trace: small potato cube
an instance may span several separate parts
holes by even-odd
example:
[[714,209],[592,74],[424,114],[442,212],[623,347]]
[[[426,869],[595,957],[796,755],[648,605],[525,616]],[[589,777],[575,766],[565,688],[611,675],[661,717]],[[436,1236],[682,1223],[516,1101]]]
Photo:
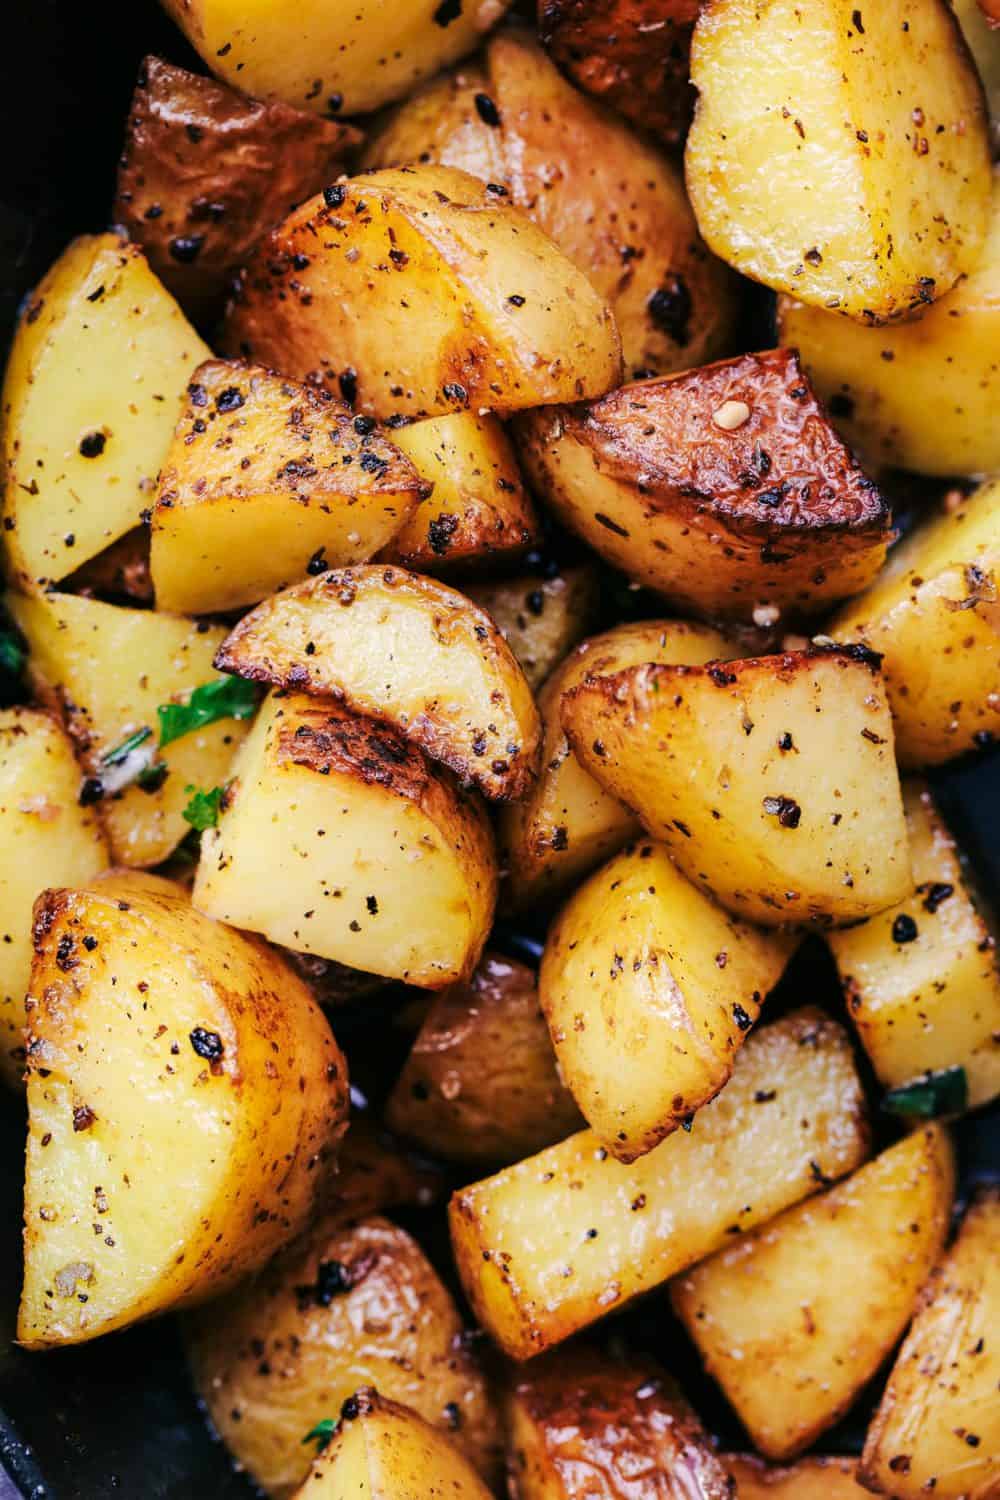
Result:
[[543,563],[543,571],[483,582],[469,582],[463,591],[490,614],[518,661],[531,690],[535,693],[557,665],[587,632],[598,610],[599,580],[596,567],[587,561],[563,566]]
[[770,1466],[755,1456],[723,1454],[723,1464],[736,1481],[739,1500],[863,1500],[868,1492],[862,1489],[855,1476],[856,1460],[836,1457],[807,1457],[789,1466],[778,1468]]

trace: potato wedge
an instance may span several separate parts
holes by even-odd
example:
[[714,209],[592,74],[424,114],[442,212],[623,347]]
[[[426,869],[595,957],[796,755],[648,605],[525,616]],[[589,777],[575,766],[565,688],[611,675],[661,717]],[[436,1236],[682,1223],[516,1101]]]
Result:
[[771,1467],[755,1456],[724,1454],[721,1461],[736,1482],[739,1500],[863,1500],[866,1493],[856,1481],[856,1460],[836,1457],[807,1457],[787,1467]]
[[1000,22],[1000,8],[996,0],[953,0],[953,8],[980,76],[986,96],[994,156],[1000,155],[1000,39],[996,35]]
[[732,647],[723,635],[706,625],[677,621],[645,621],[623,624],[582,643],[547,680],[537,699],[544,730],[540,774],[525,798],[502,809],[499,830],[508,874],[511,905],[522,910],[546,900],[606,859],[641,831],[632,813],[586,771],[572,750],[561,719],[562,696],[589,678],[610,675],[629,667],[658,662],[705,663],[732,655]]
[[999,480],[982,485],[967,501],[917,529],[893,553],[885,572],[866,593],[839,612],[829,626],[830,634],[841,642],[861,642],[882,655],[882,671],[894,720],[896,751],[902,767],[937,765],[1000,738],[1000,484]]
[[25,1078],[25,996],[29,985],[32,957],[32,908],[35,897],[46,888],[84,884],[109,866],[105,835],[95,809],[78,805],[81,775],[70,738],[52,716],[34,709],[17,707],[0,710],[0,935],[0,1076],[7,1085],[20,1089]]
[[621,370],[620,341],[611,309],[547,237],[505,199],[466,173],[423,165],[417,169],[365,174],[305,202],[263,241],[231,304],[223,336],[229,351],[337,391],[348,373],[359,411],[381,418],[431,416],[458,410],[494,410],[501,414],[534,405],[599,396],[617,384]]
[[546,1356],[513,1373],[506,1399],[508,1486],[516,1500],[582,1500],[585,1490],[580,1476],[601,1475],[601,1493],[610,1500],[625,1500],[644,1479],[655,1486],[656,1500],[732,1500],[732,1482],[692,1408],[661,1369],[649,1359],[630,1359],[625,1365],[589,1349],[575,1346]]
[[386,1120],[394,1130],[443,1159],[480,1164],[509,1164],[563,1139],[583,1124],[578,1108],[560,1078],[547,1027],[539,1009],[538,987],[535,972],[513,959],[487,953],[471,979],[436,996],[387,1103]]
[[964,1071],[968,1106],[974,1108],[1000,1095],[1000,982],[993,935],[976,905],[956,845],[925,784],[913,781],[902,788],[915,892],[901,903],[859,925],[827,936],[847,994],[848,1008],[880,1082],[890,1090],[914,1082],[921,1074],[959,1067]]
[[422,987],[442,988],[469,975],[477,964],[492,922],[497,876],[490,829],[480,805],[389,727],[351,714],[336,703],[272,695],[265,703],[236,763],[217,827],[204,832],[194,894],[196,906],[223,921],[256,932],[289,947]]
[[686,182],[701,231],[710,247],[743,274],[814,307],[832,309],[870,323],[883,323],[935,300],[974,269],[986,234],[990,191],[990,153],[985,102],[976,69],[946,0],[887,0],[862,12],[849,0],[823,0],[804,13],[790,0],[756,6],[752,0],[709,0],[694,30],[690,74],[699,96],[685,154]]
[[617,1162],[588,1130],[454,1194],[450,1208],[452,1244],[458,1271],[478,1319],[505,1352],[520,1360],[541,1352],[720,1248],[730,1233],[747,1231],[865,1160],[868,1138],[862,1091],[845,1032],[815,1009],[805,1009],[753,1033],[740,1053],[729,1085],[701,1111],[691,1133],[677,1132],[632,1165]]
[[274,686],[342,700],[352,709],[385,721],[487,796],[504,799],[520,796],[534,780],[541,735],[540,723],[531,693],[516,660],[490,618],[466,597],[441,583],[394,567],[372,566],[329,571],[265,602],[239,622],[215,657],[219,669]]
[[364,431],[356,428],[347,407],[321,390],[313,390],[257,367],[214,359],[197,368],[160,475],[152,521],[151,566],[158,607],[182,613],[223,612],[250,605],[319,569],[368,561],[405,523],[416,505],[431,492],[407,457],[361,419]]
[[35,905],[35,955],[26,1007],[29,1123],[25,1194],[25,1274],[17,1339],[31,1349],[81,1342],[182,1304],[216,1295],[256,1269],[304,1228],[312,1213],[324,1162],[331,1158],[348,1119],[347,1068],[325,1019],[306,988],[272,950],[195,912],[176,884],[145,875],[103,878],[81,887],[43,892]]
[[150,503],[159,465],[167,449],[191,372],[211,354],[149,267],[140,249],[113,234],[77,238],[65,251],[29,299],[16,332],[0,399],[5,497],[3,532],[9,576],[27,591],[39,590],[65,577],[138,524]]
[[563,565],[544,562],[541,572],[482,582],[468,582],[463,591],[491,616],[518,661],[531,690],[535,693],[559,662],[586,633],[597,612],[599,585],[596,568],[587,562]]
[[1000,1378],[1000,1262],[996,1251],[1000,1232],[1000,1190],[984,1190],[967,1213],[954,1246],[927,1285],[920,1308],[895,1363],[884,1396],[869,1430],[858,1474],[867,1489],[903,1500],[921,1500],[930,1492],[944,1500],[993,1500],[1000,1482],[1000,1403],[996,1400]]
[[539,972],[539,996],[563,1078],[597,1138],[619,1161],[630,1162],[649,1151],[718,1093],[731,1076],[735,1056],[759,1014],[763,999],[779,980],[793,945],[779,933],[757,931],[728,915],[680,874],[663,846],[642,840],[615,857],[577,890],[550,927]]
[[437,1428],[449,1432],[463,1454],[488,1476],[496,1467],[500,1434],[481,1370],[461,1340],[462,1323],[454,1301],[417,1244],[406,1232],[378,1216],[345,1225],[320,1219],[299,1242],[242,1289],[185,1319],[185,1336],[195,1387],[231,1453],[269,1496],[289,1497],[308,1474],[312,1454],[304,1439],[317,1424],[340,1414],[342,1404],[362,1386],[375,1385],[386,1398],[404,1402]]
[[779,1460],[796,1456],[839,1419],[896,1344],[913,1314],[915,1302],[943,1247],[948,1231],[955,1187],[954,1157],[946,1131],[936,1124],[909,1135],[823,1195],[792,1208],[767,1225],[727,1247],[672,1284],[673,1305],[700,1352],[707,1369],[720,1384],[761,1454]]
[[865,650],[811,648],[801,652],[702,666],[644,666],[585,681],[563,696],[561,719],[581,764],[633,809],[650,835],[663,841],[683,872],[730,911],[769,926],[801,922],[838,923],[874,913],[904,898],[913,889],[899,783],[894,760],[892,723],[875,656]]
[[[153,866],[165,860],[191,828],[183,816],[192,784],[207,790],[226,781],[235,748],[245,736],[247,725],[229,718],[201,727],[169,744],[162,752],[155,750],[158,706],[187,701],[195,688],[218,679],[211,662],[225,635],[224,628],[145,610],[120,608],[87,598],[51,593],[30,598],[9,594],[5,604],[27,638],[31,653],[29,669],[36,691],[59,706],[89,775],[82,795],[99,802],[114,862],[131,866]],[[141,753],[168,767],[165,780],[142,787],[133,782],[117,790],[118,768],[110,763],[129,738],[143,729],[151,731]]]
[[711,617],[734,616],[750,620],[756,607],[815,611],[866,586],[878,575],[891,533],[887,503],[836,434],[813,393],[793,349],[745,355],[681,375],[628,385],[592,405],[532,412],[518,421],[519,448],[531,483],[562,521],[629,577],[660,592],[674,605]]

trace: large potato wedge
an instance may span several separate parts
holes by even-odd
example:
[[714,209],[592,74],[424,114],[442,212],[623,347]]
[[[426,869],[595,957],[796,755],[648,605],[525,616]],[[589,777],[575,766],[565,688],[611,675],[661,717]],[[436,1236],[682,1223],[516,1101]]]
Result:
[[769,925],[806,922],[837,923],[872,914],[902,899],[913,889],[899,782],[894,760],[892,723],[875,656],[865,651],[829,648],[702,666],[645,666],[586,680],[562,698],[562,723],[582,765],[633,810],[652,837],[663,840],[684,874],[735,914]]
[[728,1086],[700,1112],[691,1133],[677,1132],[630,1166],[614,1160],[589,1129],[455,1194],[450,1207],[452,1246],[463,1284],[479,1320],[506,1353],[520,1360],[539,1353],[718,1249],[731,1233],[745,1232],[860,1164],[868,1152],[862,1090],[845,1032],[817,1011],[807,1008],[753,1033],[741,1051]]
[[758,931],[732,918],[682,876],[663,847],[644,840],[620,853],[576,891],[550,927],[539,972],[539,995],[563,1078],[596,1136],[620,1161],[629,1162],[651,1149],[718,1093],[730,1077],[737,1052],[758,1016],[763,999],[779,980],[793,944],[779,934]]
[[948,1233],[955,1185],[954,1157],[945,1129],[934,1124],[904,1138],[843,1182],[724,1249],[672,1284],[673,1305],[697,1346],[708,1371],[717,1380],[761,1453],[778,1460],[795,1456],[838,1420],[893,1348],[912,1317],[917,1296],[938,1258]]
[[265,703],[234,767],[217,827],[205,831],[193,898],[200,908],[223,921],[260,933],[287,947],[333,959],[359,969],[429,988],[441,988],[473,972],[492,924],[497,876],[490,828],[481,807],[388,726],[354,716],[335,703],[273,695]]
[[598,612],[599,582],[595,566],[587,562],[561,564],[544,562],[541,572],[466,584],[463,591],[490,614],[520,665],[531,690],[535,692],[563,658],[586,633]]
[[836,1457],[808,1457],[786,1467],[771,1467],[755,1456],[724,1454],[721,1460],[736,1482],[739,1500],[863,1500],[866,1493],[856,1481],[856,1460]]
[[679,375],[631,384],[590,405],[533,412],[518,420],[519,448],[530,479],[563,522],[630,577],[656,590],[677,606],[711,617],[732,615],[750,619],[756,606],[812,612],[863,588],[874,579],[885,558],[890,531],[887,503],[838,437],[813,392],[793,350],[777,349],[738,357]]
[[[162,863],[191,829],[183,816],[192,784],[208,790],[226,780],[234,750],[246,733],[247,725],[230,718],[198,728],[153,754],[158,706],[187,700],[196,688],[217,678],[211,663],[225,636],[224,628],[147,610],[120,608],[95,600],[55,592],[29,598],[10,593],[6,606],[26,636],[31,652],[29,668],[36,691],[60,707],[88,774],[85,796],[99,801],[114,863],[142,867]],[[151,732],[145,749],[168,769],[164,780],[145,789],[134,783],[115,791],[115,774],[107,759],[132,735],[145,728]]]
[[314,390],[256,367],[213,359],[194,371],[183,410],[161,470],[152,522],[150,561],[158,608],[184,613],[224,612],[252,604],[319,569],[368,561],[404,524],[416,505],[431,489],[401,452],[377,432],[356,429],[348,409],[323,390]]
[[85,886],[42,893],[36,904],[27,1036],[29,1125],[25,1193],[25,1276],[18,1321],[18,1340],[33,1348],[84,1341],[183,1303],[214,1296],[263,1264],[308,1223],[326,1162],[347,1125],[347,1065],[308,990],[272,950],[195,912],[178,886],[153,876],[111,876]]
[[702,234],[711,248],[744,274],[811,305],[880,324],[940,297],[974,269],[986,234],[990,191],[990,154],[985,103],[979,78],[950,6],[942,0],[885,0],[862,11],[849,0],[821,0],[803,11],[794,0],[775,0],[763,7],[750,0],[712,0],[701,12],[692,41],[691,76],[699,97],[684,157],[688,188]]
[[945,1500],[994,1500],[1000,1485],[1000,1335],[1000,1256],[1000,1191],[984,1190],[967,1213],[954,1246],[927,1285],[921,1307],[893,1367],[884,1396],[869,1431],[858,1473],[867,1489],[902,1500],[922,1500],[929,1492]]
[[982,485],[967,501],[919,527],[894,551],[885,572],[864,595],[842,608],[829,626],[830,634],[841,642],[861,642],[882,655],[882,671],[893,715],[897,756],[904,767],[940,764],[1000,737],[1000,484],[999,480]]
[[303,1439],[319,1422],[339,1416],[342,1404],[362,1386],[373,1385],[386,1397],[406,1403],[437,1428],[452,1432],[459,1449],[487,1475],[496,1465],[499,1434],[482,1373],[461,1340],[462,1324],[455,1302],[412,1237],[383,1218],[373,1217],[351,1224],[318,1220],[301,1240],[250,1283],[186,1319],[185,1336],[195,1385],[216,1427],[239,1462],[269,1496],[286,1497],[306,1478],[312,1454]]
[[165,455],[191,372],[211,353],[150,269],[140,249],[113,234],[75,239],[27,301],[14,339],[2,392],[3,535],[9,574],[23,589],[36,590],[63,578],[136,526],[150,505],[158,468]]
[[342,700],[352,709],[384,720],[486,795],[503,799],[520,796],[534,779],[541,735],[538,713],[520,667],[491,619],[465,596],[434,580],[393,567],[371,566],[328,571],[263,603],[235,627],[216,656],[219,669],[274,686]]
[[621,370],[620,340],[611,309],[551,240],[503,196],[468,174],[433,166],[363,175],[305,202],[263,241],[231,304],[223,335],[229,351],[337,391],[347,374],[359,411],[384,419],[487,408],[502,413],[542,404],[599,396],[617,384]]
[[70,738],[51,716],[35,709],[18,707],[0,710],[0,935],[0,1077],[11,1087],[23,1085],[25,1059],[25,997],[29,984],[32,956],[32,909],[35,897],[44,889],[85,883],[108,867],[108,851],[102,827],[95,809],[78,804],[81,775]]

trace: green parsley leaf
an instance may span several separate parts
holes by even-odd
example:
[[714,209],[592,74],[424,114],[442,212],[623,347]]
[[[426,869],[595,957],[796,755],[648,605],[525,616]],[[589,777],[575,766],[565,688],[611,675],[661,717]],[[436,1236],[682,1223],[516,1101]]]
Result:
[[314,1441],[317,1445],[317,1452],[321,1453],[325,1451],[332,1439],[338,1427],[338,1422],[331,1418],[327,1418],[320,1421],[310,1430],[302,1440],[303,1445]]
[[961,1066],[953,1066],[942,1070],[930,1071],[907,1083],[888,1092],[882,1100],[882,1110],[889,1114],[917,1118],[932,1118],[942,1115],[960,1114],[967,1107],[968,1087],[965,1069]]
[[10,628],[0,629],[0,669],[14,677],[21,677],[27,658],[27,651],[19,635]]
[[185,793],[193,794],[182,813],[183,818],[198,832],[217,826],[224,790],[223,786],[217,786],[208,791],[197,789],[191,784],[185,787]]
[[224,676],[196,687],[186,704],[169,703],[158,707],[160,736],[159,740],[161,749],[173,741],[214,722],[229,718],[243,721],[253,716],[257,707],[257,693],[253,684],[238,677]]

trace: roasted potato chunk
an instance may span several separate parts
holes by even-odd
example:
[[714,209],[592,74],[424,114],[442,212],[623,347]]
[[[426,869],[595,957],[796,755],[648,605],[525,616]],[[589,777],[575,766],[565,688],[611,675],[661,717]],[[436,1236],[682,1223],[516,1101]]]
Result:
[[541,736],[540,720],[522,671],[492,620],[466,597],[442,583],[392,567],[370,566],[330,571],[264,602],[233,629],[215,658],[219,669],[276,687],[341,699],[352,709],[384,720],[486,795],[502,799],[520,796],[534,780]]
[[722,1458],[723,1464],[736,1481],[738,1500],[863,1500],[865,1493],[855,1478],[856,1460],[834,1457],[807,1457],[787,1467],[771,1467],[755,1456],[724,1454]]
[[690,74],[699,96],[685,154],[687,184],[701,232],[712,249],[744,274],[811,306],[835,310],[871,324],[886,322],[936,299],[974,269],[985,237],[989,213],[990,159],[986,109],[979,79],[950,6],[943,0],[887,0],[862,12],[849,0],[823,0],[804,13],[793,0],[777,0],[763,8],[749,0],[708,0],[693,34]]
[[246,1286],[186,1319],[185,1333],[194,1382],[212,1420],[237,1460],[270,1497],[288,1497],[307,1476],[311,1453],[304,1440],[316,1424],[339,1415],[343,1404],[362,1386],[375,1385],[385,1397],[406,1403],[437,1428],[451,1432],[458,1448],[487,1476],[496,1467],[499,1436],[483,1375],[461,1339],[462,1323],[454,1301],[413,1238],[381,1216],[346,1225],[319,1220],[301,1240]]
[[488,613],[497,625],[520,665],[530,688],[535,692],[555,667],[587,631],[597,611],[599,589],[596,568],[588,563],[561,565],[545,564],[542,572],[467,584],[464,591]]
[[701,666],[649,665],[583,681],[563,697],[562,716],[566,733],[583,766],[636,813],[648,833],[664,842],[686,876],[735,914],[768,925],[809,922],[839,923],[879,911],[910,894],[912,883],[889,709],[874,656],[864,650],[817,648],[775,656]]
[[750,618],[778,610],[812,611],[864,588],[879,572],[891,533],[887,503],[837,435],[815,397],[793,350],[778,349],[739,357],[680,375],[626,386],[592,405],[536,411],[519,420],[520,449],[531,481],[567,526],[632,578],[660,592],[675,605],[704,615]]
[[39,590],[63,578],[136,526],[149,506],[158,468],[165,455],[191,372],[211,353],[150,269],[140,249],[113,234],[80,237],[70,245],[29,298],[14,339],[2,393],[4,507],[3,532],[9,576],[27,591]]
[[996,1400],[1000,1378],[1000,1257],[996,1254],[1000,1228],[1000,1190],[984,1190],[967,1213],[954,1246],[926,1286],[920,1308],[895,1363],[883,1398],[869,1431],[858,1473],[866,1489],[903,1500],[922,1500],[929,1491],[947,1500],[993,1500],[1000,1482],[1000,1403]]
[[199,366],[188,388],[187,399],[160,474],[152,521],[151,566],[158,607],[183,613],[222,612],[252,604],[319,569],[368,561],[406,522],[415,505],[431,491],[401,451],[375,431],[357,430],[347,407],[327,394],[253,366],[214,360]]
[[27,1035],[29,1124],[25,1192],[25,1276],[18,1321],[18,1341],[33,1348],[81,1342],[184,1303],[215,1296],[261,1265],[304,1228],[313,1210],[323,1167],[347,1125],[347,1067],[324,1017],[306,988],[272,950],[197,913],[175,884],[152,876],[112,876],[72,889],[44,891],[36,903]]
[[1000,480],[982,485],[968,500],[916,529],[894,552],[884,573],[867,592],[837,614],[828,629],[841,642],[860,642],[882,655],[882,672],[892,710],[897,756],[904,767],[941,764],[973,748],[982,748],[1000,735]]
[[980,76],[986,96],[994,156],[1000,155],[1000,39],[996,35],[1000,22],[1000,4],[994,0],[953,0],[953,8]]
[[545,1022],[540,1012],[536,976],[527,966],[498,954],[486,954],[471,980],[443,991],[434,1001],[387,1103],[386,1119],[394,1130],[444,1159],[481,1164],[508,1164],[564,1139],[583,1124],[578,1109],[560,1078]]
[[521,1360],[543,1351],[718,1249],[735,1229],[745,1232],[860,1164],[868,1152],[863,1095],[845,1032],[820,1012],[807,1008],[753,1033],[741,1051],[728,1086],[701,1111],[691,1133],[677,1132],[630,1166],[615,1160],[588,1129],[454,1195],[449,1210],[456,1265],[478,1319],[506,1353]]
[[66,577],[62,586],[64,592],[116,603],[152,605],[155,600],[149,565],[150,535],[148,526],[144,524],[133,528],[117,541]]
[[954,1193],[954,1161],[947,1133],[934,1124],[908,1136],[828,1192],[796,1207],[716,1254],[672,1285],[673,1304],[711,1372],[736,1410],[756,1446],[765,1456],[779,1460],[795,1456],[838,1420],[895,1345],[913,1314],[915,1300],[946,1241]]
[[457,410],[494,410],[501,414],[536,405],[598,396],[617,384],[621,370],[620,340],[611,309],[547,236],[502,196],[467,174],[430,165],[414,169],[365,174],[307,201],[264,240],[237,290],[223,334],[230,351],[337,392],[347,375],[359,411],[379,418],[431,416]]
[[268,698],[235,764],[217,827],[204,831],[193,900],[210,915],[293,948],[419,986],[439,989],[470,974],[478,961],[492,921],[497,879],[491,832],[480,806],[390,727],[351,714],[337,704],[297,696]]
[[444,1184],[443,1174],[436,1166],[412,1155],[388,1132],[377,1127],[367,1115],[353,1112],[348,1131],[341,1144],[335,1176],[327,1183],[326,1208],[330,1222],[349,1223],[395,1207],[413,1205],[426,1208],[440,1197]]

